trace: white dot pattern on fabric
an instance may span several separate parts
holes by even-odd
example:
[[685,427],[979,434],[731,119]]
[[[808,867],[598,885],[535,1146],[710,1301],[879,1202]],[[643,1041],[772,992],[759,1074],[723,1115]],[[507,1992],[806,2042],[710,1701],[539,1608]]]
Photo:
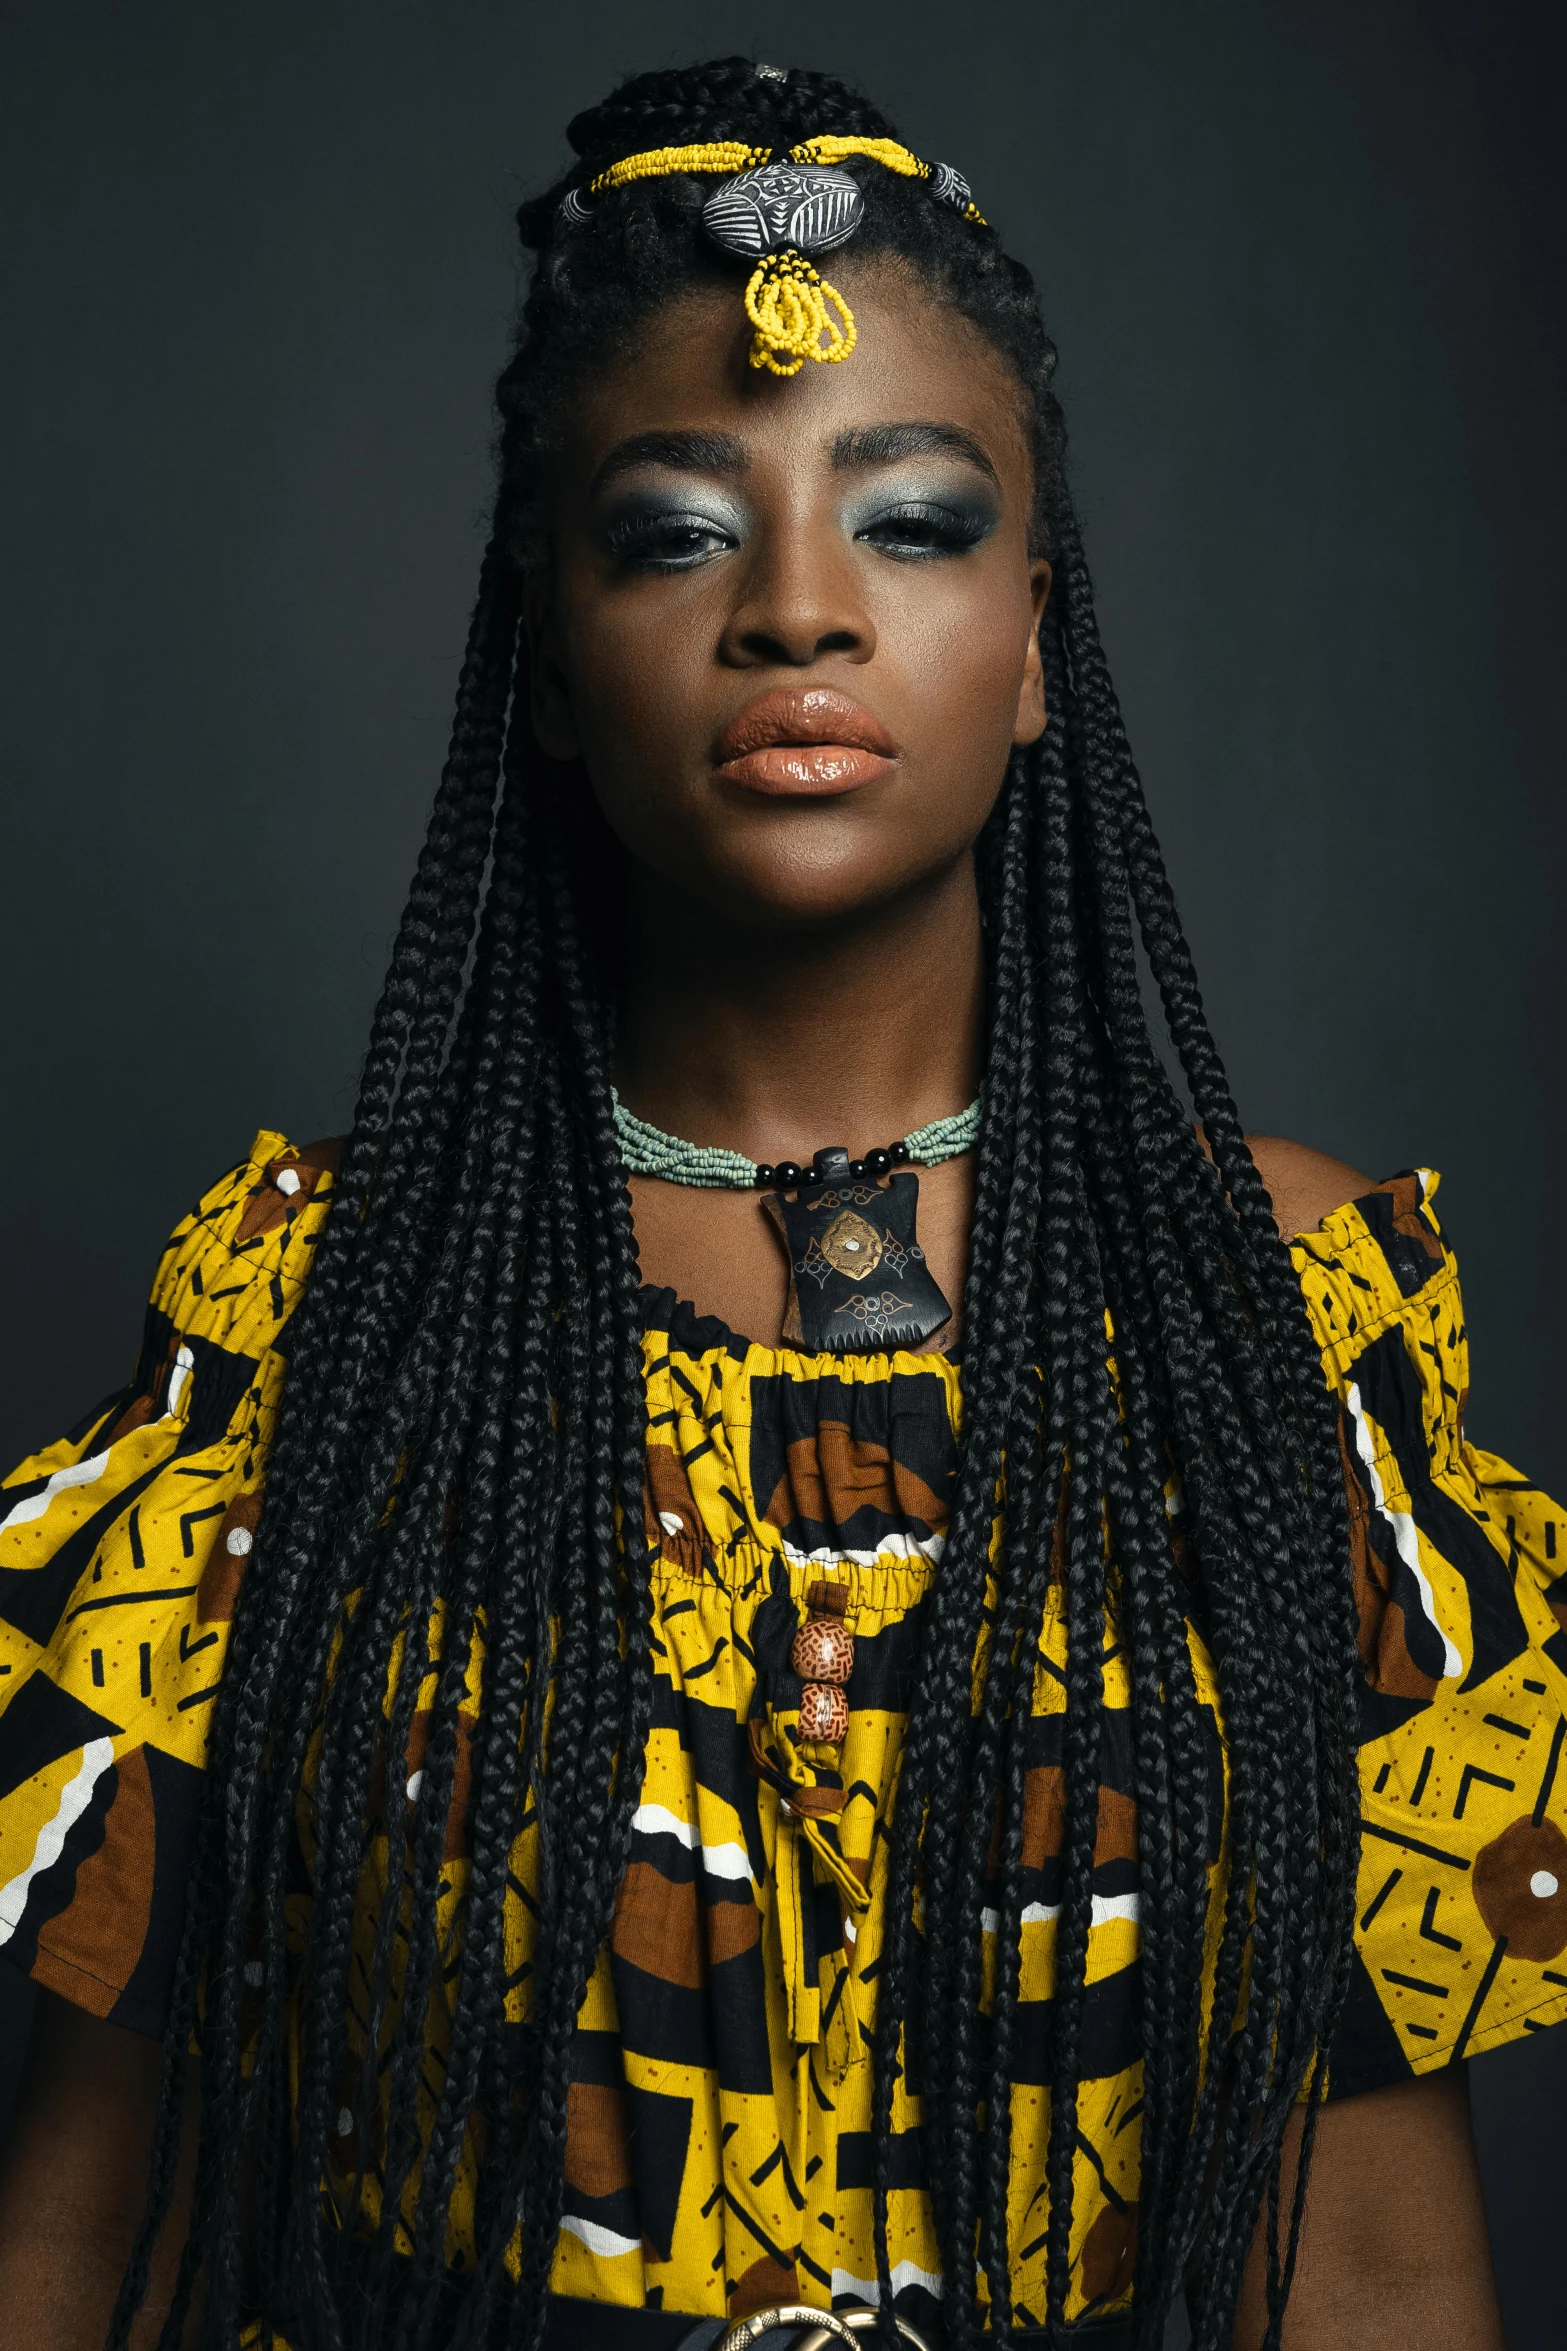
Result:
[[293,1168],[285,1167],[279,1173],[276,1179],[276,1188],[287,1197],[291,1197],[301,1189],[301,1179]]
[[236,1557],[243,1557],[249,1554],[252,1548],[253,1540],[250,1531],[242,1526],[238,1526],[230,1530],[226,1540],[226,1549],[229,1554]]
[[1533,1873],[1530,1880],[1530,1890],[1538,1899],[1549,1899],[1559,1892],[1559,1879],[1551,1872],[1541,1868]]
[[406,1784],[406,1797],[411,1802],[417,1802],[422,1785],[423,1772],[421,1768],[412,1774]]
[[658,1516],[664,1532],[672,1536],[681,1534],[685,1531],[683,1518],[678,1513],[671,1511],[659,1511]]

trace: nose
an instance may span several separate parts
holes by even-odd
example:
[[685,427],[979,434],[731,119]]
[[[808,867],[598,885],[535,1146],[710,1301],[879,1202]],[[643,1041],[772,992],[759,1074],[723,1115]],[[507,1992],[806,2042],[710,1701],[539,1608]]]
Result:
[[820,533],[807,527],[765,533],[755,549],[722,635],[721,659],[737,668],[772,666],[804,668],[831,654],[862,664],[872,658],[876,643],[876,629],[864,602],[856,567],[834,528]]

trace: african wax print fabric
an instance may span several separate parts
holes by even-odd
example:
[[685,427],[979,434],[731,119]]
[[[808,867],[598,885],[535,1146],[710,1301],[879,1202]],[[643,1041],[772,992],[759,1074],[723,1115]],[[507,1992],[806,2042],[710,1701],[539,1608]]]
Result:
[[[925,1598],[939,1572],[963,1411],[959,1368],[936,1355],[818,1356],[750,1344],[662,1292],[645,1295],[656,1701],[629,1869],[576,2032],[557,2290],[602,2302],[732,2316],[777,2299],[874,2301],[869,2064],[890,1808]],[[1330,2067],[1335,2096],[1427,2072],[1567,2016],[1567,1558],[1557,1558],[1564,1513],[1504,1462],[1465,1441],[1466,1343],[1458,1279],[1424,1172],[1398,1177],[1329,1217],[1293,1251],[1328,1376],[1339,1396],[1365,1674],[1360,1727],[1365,1820],[1354,1991]],[[287,1327],[330,1196],[330,1176],[268,1132],[176,1230],[158,1271],[136,1376],[69,1436],[24,1463],[0,1493],[0,1949],[38,1981],[97,2015],[155,2034],[163,2023],[210,1719],[285,1372]],[[1100,1799],[1068,2316],[1107,2316],[1130,2297],[1138,2195],[1140,2087],[1138,1837],[1127,1675],[1113,1622],[1107,1627]],[[1061,1828],[1064,1629],[1052,1594],[1033,1704],[1011,2213],[1019,2324],[1043,2312],[1053,1939]],[[790,1647],[821,1583],[839,1586],[855,1651],[842,1748],[801,1741]],[[897,2087],[890,2249],[901,2311],[931,2317],[942,2288],[920,2161],[918,2100]],[[440,1925],[457,1936],[467,1867],[463,1741],[448,1824]],[[533,1858],[527,1834],[516,1849],[510,2014],[523,2015]],[[379,2209],[378,2143],[356,2144],[353,2081],[344,2084],[337,2195],[365,2158],[366,2217]],[[1195,1629],[1191,1645],[1219,1790],[1224,1756],[1213,1674]],[[472,2149],[460,2175],[448,2257],[459,2270],[471,2254]],[[297,1949],[311,1901],[309,1785],[289,1925]],[[384,1891],[372,1838],[357,1931],[367,1953]],[[483,1652],[475,1648],[464,1716],[483,1705]],[[415,1796],[424,1723],[416,1717],[407,1765]],[[436,2049],[449,2020],[437,1995],[428,2027]]]

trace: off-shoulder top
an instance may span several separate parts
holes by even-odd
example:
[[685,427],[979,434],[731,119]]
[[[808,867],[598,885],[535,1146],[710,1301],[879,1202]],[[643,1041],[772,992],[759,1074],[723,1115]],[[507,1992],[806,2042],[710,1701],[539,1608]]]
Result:
[[[776,2299],[873,2301],[870,2064],[883,1851],[920,1601],[939,1573],[961,1412],[961,1370],[941,1355],[816,1356],[747,1342],[663,1292],[645,1293],[656,1701],[630,1864],[576,2033],[557,2290],[601,2301],[731,2317]],[[1507,1464],[1464,1438],[1467,1349],[1457,1270],[1431,1207],[1437,1178],[1416,1170],[1333,1212],[1292,1250],[1329,1380],[1340,1396],[1364,1675],[1359,1749],[1364,1815],[1354,1987],[1330,2066],[1335,2097],[1425,2073],[1567,2017],[1567,1557],[1557,1556],[1566,1513]],[[22,1464],[0,1492],[0,1953],[68,2001],[148,2035],[162,2030],[208,1733],[285,1373],[289,1324],[332,1181],[266,1132],[176,1229],[158,1269],[135,1377],[69,1435]],[[1083,2054],[1069,2318],[1091,2320],[1127,2306],[1139,2178],[1138,1844],[1127,1679],[1110,1630],[1104,1666],[1105,1757]],[[1026,1911],[1018,2040],[1023,2087],[1011,2154],[1025,2204],[1043,2195],[1052,1968],[1051,1806],[1040,1805],[1039,1897]],[[791,1737],[789,1643],[820,1583],[835,1584],[854,1641],[849,1730],[831,1771]],[[889,2231],[899,2307],[917,2323],[942,2282],[918,2156],[917,2108],[899,2089]],[[1043,2219],[1017,2257],[1018,2324],[1044,2311]],[[1064,1692],[1048,1670],[1039,1675],[1033,1767],[1050,1773]],[[440,1901],[459,1916],[466,1873],[460,1758]],[[1192,1649],[1222,1776],[1213,1677],[1196,1631]],[[460,2180],[453,2257],[461,2264],[473,2182]],[[353,2098],[344,2090],[342,2173],[354,2177]],[[1043,1653],[1060,1668],[1066,1645],[1052,1600]],[[309,1869],[291,1926],[303,1938]],[[380,2194],[372,2146],[364,2194]]]

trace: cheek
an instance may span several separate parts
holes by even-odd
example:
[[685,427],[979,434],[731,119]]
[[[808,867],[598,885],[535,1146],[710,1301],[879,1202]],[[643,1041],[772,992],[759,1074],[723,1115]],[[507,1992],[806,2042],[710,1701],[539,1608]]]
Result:
[[609,809],[629,798],[645,803],[662,803],[689,780],[694,761],[706,748],[714,628],[700,596],[658,595],[597,598],[568,620],[564,636],[572,705],[586,765],[597,793]]
[[898,692],[907,713],[910,749],[963,765],[976,760],[987,769],[1010,745],[1016,722],[1032,608],[1011,574],[998,572],[978,580],[950,574],[933,582],[911,581],[906,590],[880,599],[878,666],[898,679]]

